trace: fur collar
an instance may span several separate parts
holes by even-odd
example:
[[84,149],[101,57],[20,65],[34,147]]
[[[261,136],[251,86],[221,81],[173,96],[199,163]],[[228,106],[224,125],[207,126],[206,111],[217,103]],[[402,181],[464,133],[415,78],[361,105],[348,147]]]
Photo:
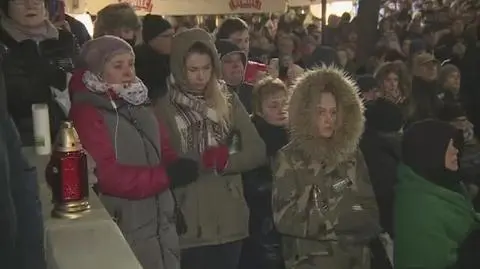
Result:
[[[290,146],[299,150],[311,160],[321,162],[327,167],[334,167],[348,159],[357,151],[359,141],[364,129],[364,106],[356,84],[349,76],[342,71],[332,67],[323,67],[321,68],[309,71],[299,78],[294,86],[289,109],[292,142]],[[318,136],[315,118],[316,118],[316,107],[320,100],[321,94],[324,91],[327,84],[331,86],[333,93],[336,96],[339,119],[337,128],[332,138],[326,139]]]

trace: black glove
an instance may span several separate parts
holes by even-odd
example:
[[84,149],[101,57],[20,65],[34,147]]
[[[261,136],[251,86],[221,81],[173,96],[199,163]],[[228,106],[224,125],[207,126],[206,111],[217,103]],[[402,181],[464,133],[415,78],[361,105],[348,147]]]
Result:
[[172,189],[185,186],[193,182],[198,178],[199,174],[199,167],[197,162],[193,160],[185,158],[180,158],[175,162],[167,167],[167,173],[170,178],[171,184]]

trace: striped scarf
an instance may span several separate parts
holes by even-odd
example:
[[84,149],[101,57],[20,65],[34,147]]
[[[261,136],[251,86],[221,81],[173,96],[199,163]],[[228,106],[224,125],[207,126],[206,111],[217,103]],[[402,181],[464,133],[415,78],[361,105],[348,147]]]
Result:
[[175,119],[181,138],[181,149],[182,153],[196,152],[201,153],[206,149],[210,147],[217,146],[225,141],[228,133],[228,128],[223,125],[216,111],[212,108],[208,106],[203,96],[185,90],[179,85],[175,83],[171,76],[168,80],[168,85],[170,96],[170,101],[173,105],[175,109]]

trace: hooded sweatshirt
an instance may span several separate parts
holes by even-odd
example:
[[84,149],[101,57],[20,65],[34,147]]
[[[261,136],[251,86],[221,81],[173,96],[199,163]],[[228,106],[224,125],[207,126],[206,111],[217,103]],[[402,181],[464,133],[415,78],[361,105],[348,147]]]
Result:
[[473,230],[479,228],[479,220],[470,202],[466,197],[466,193],[459,181],[458,174],[445,170],[445,155],[450,139],[456,140],[457,131],[447,123],[431,120],[427,120],[412,125],[405,133],[402,145],[403,161],[398,170],[398,184],[395,191],[394,220],[395,233],[394,250],[394,265],[396,269],[407,269],[411,268],[428,269],[445,269],[456,268],[457,259],[460,246]]

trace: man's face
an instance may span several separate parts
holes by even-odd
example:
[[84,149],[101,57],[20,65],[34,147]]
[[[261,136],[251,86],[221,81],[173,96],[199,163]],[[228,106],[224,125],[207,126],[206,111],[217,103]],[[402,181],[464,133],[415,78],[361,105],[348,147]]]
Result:
[[172,38],[174,34],[174,29],[170,29],[166,31],[157,36],[152,40],[148,43],[154,48],[154,50],[162,54],[169,55],[171,51],[171,48]]
[[227,83],[228,85],[235,86],[239,85],[242,83],[244,76],[245,68],[242,55],[239,53],[231,53],[222,57],[222,70],[223,78]]
[[250,52],[249,51],[250,39],[248,30],[243,30],[245,31],[238,31],[234,33],[229,36],[228,40],[236,45],[242,50],[246,53]]

